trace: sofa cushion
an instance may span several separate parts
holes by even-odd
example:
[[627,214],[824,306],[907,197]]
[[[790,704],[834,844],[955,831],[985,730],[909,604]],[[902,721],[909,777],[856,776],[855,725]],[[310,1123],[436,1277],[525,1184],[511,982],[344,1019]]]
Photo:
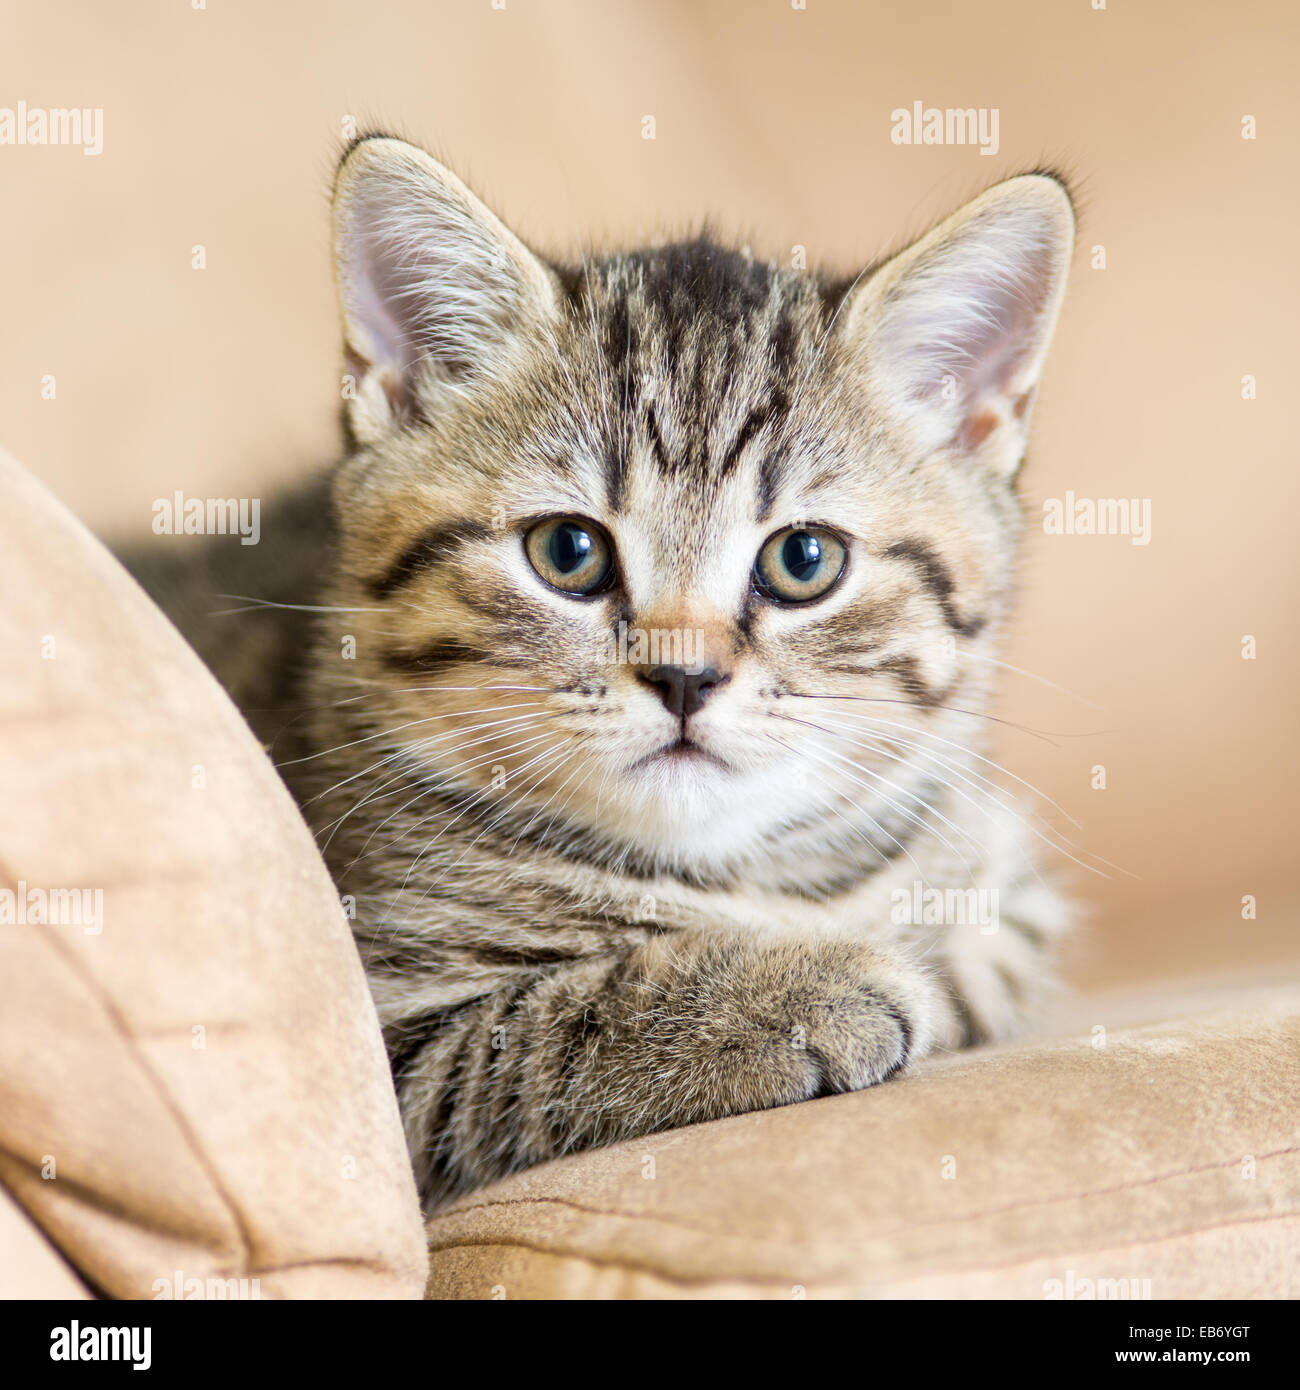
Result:
[[4,1188],[0,1186],[0,1300],[67,1299],[84,1300],[90,1298],[89,1292],[39,1227],[14,1201]]
[[1284,984],[1075,999],[1049,1037],[932,1059],[905,1077],[868,1091],[715,1122],[562,1160],[468,1196],[430,1219],[431,1296],[465,1298],[790,1297],[1300,1297],[1300,1142],[1295,1129],[1300,1082],[1300,966]]
[[122,1297],[203,1291],[211,1280],[245,1279],[263,1296],[420,1294],[426,1269],[418,1208],[377,1023],[345,917],[306,826],[240,715],[175,631],[106,551],[11,460],[0,456],[0,522],[5,601],[0,610],[0,717],[6,745],[0,764],[0,1184],[93,1290]]

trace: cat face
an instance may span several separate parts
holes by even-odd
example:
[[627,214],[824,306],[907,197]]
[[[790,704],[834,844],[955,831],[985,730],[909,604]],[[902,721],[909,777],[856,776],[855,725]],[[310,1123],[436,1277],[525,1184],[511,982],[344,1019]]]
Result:
[[1012,491],[1035,384],[1061,294],[1073,227],[1060,184],[1034,175],[997,187],[885,267],[837,287],[701,240],[555,270],[534,256],[452,175],[410,145],[374,139],[356,146],[342,167],[336,201],[336,242],[351,375],[349,422],[355,446],[336,483],[343,550],[333,603],[355,609],[356,657],[340,678],[355,685],[356,719],[387,764],[458,790],[468,813],[602,844],[612,857],[703,873],[798,846],[802,836],[858,839],[887,855],[963,743],[984,695],[987,650],[1005,606],[1019,520]]

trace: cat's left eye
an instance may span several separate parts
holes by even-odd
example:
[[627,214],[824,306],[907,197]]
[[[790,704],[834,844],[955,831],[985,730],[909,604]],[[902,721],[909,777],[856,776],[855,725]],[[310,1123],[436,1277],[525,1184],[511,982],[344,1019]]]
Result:
[[602,529],[595,523],[579,517],[556,517],[546,519],[531,528],[524,539],[525,551],[535,571],[550,586],[575,597],[590,596],[607,588],[614,572],[612,546]]
[[770,537],[759,551],[754,568],[754,585],[764,596],[782,603],[805,603],[821,597],[833,587],[844,572],[847,550],[843,540],[825,528],[786,528]]

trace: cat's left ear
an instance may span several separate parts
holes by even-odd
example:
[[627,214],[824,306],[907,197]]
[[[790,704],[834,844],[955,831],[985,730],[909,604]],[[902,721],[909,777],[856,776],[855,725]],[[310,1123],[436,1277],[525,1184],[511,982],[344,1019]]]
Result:
[[1001,477],[1012,475],[1023,457],[1030,408],[1062,300],[1074,237],[1074,210],[1062,183],[1049,175],[1015,177],[988,190],[877,271],[854,293],[842,311],[840,332],[867,372],[874,401],[907,453],[918,459],[944,450],[975,457]]
[[436,410],[445,387],[461,392],[504,372],[522,343],[531,340],[557,310],[559,297],[557,277],[449,170],[413,144],[386,136],[360,140],[344,158],[337,175],[333,204],[335,263],[353,391],[348,412],[356,437],[370,441],[412,417]]

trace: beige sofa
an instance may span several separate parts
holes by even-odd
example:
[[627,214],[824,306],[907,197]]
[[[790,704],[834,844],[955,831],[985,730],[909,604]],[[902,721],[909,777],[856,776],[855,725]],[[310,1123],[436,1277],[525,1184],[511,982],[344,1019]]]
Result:
[[1300,1296],[1300,958],[1267,976],[1073,999],[1046,1035],[1011,1046],[937,1058],[883,1088],[661,1135],[541,1167],[454,1203],[422,1228],[374,1015],[342,912],[307,831],[260,748],[196,658],[101,546],[12,461],[0,458],[0,729],[0,885],[12,920],[0,922],[0,1295],[77,1296],[447,1297]]

